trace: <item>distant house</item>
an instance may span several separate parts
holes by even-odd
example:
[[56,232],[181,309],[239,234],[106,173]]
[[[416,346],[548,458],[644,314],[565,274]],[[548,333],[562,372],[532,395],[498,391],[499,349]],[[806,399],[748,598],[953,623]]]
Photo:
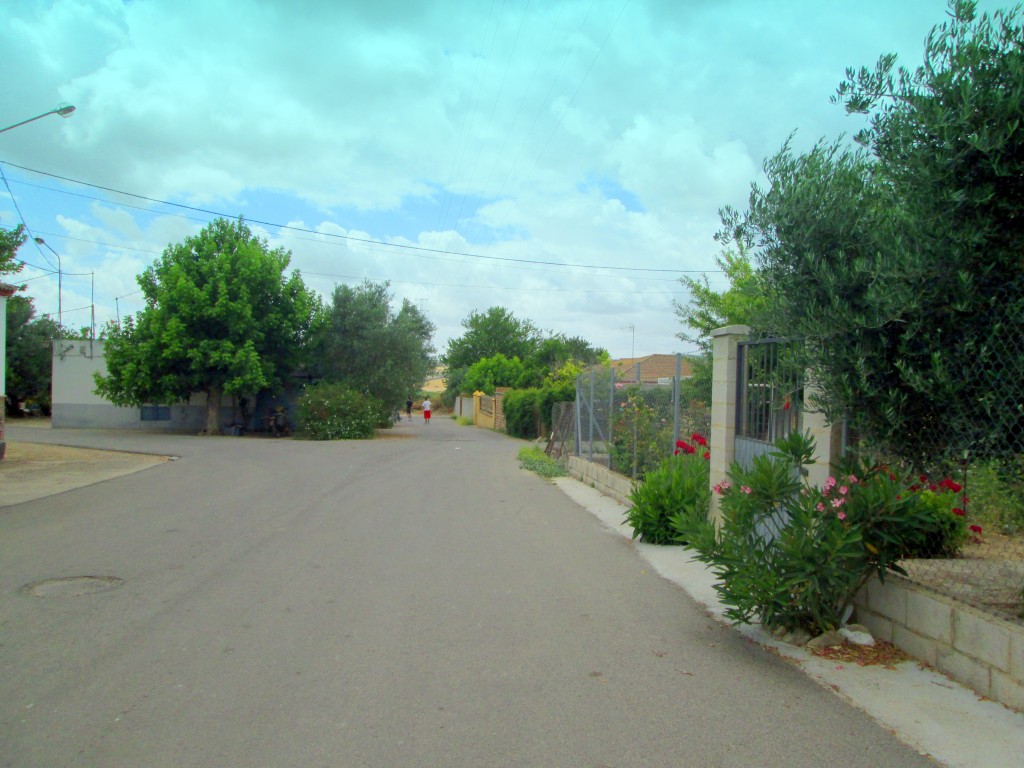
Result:
[[[645,357],[617,359],[609,362],[618,382],[637,383],[637,366],[639,366],[639,383],[648,384],[668,383],[676,376],[677,366],[677,354],[653,354]],[[692,362],[684,355],[681,360],[681,379],[691,378],[693,374]]]

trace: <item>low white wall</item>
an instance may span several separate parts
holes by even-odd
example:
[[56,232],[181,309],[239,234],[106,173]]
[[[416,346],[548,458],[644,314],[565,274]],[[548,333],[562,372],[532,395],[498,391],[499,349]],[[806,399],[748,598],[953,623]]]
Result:
[[453,410],[453,414],[457,417],[463,417],[473,419],[475,415],[474,408],[474,397],[458,396],[455,401]]
[[[193,395],[188,404],[170,405],[170,420],[142,420],[140,407],[116,407],[96,394],[94,374],[106,375],[107,371],[102,340],[93,341],[64,339],[54,342],[51,406],[51,426],[57,428],[102,428],[159,430],[188,432],[204,430],[206,400],[204,394]],[[228,397],[228,405],[221,408],[221,423],[231,423],[233,410]]]
[[568,471],[571,476],[628,506],[631,506],[630,495],[633,483],[631,479],[613,472],[605,466],[588,461],[579,457],[570,456],[568,462]]

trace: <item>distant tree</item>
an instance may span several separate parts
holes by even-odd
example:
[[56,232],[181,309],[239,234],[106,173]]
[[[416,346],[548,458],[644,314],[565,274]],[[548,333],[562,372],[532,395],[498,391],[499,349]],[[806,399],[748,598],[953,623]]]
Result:
[[6,312],[6,393],[13,403],[33,401],[48,409],[51,397],[52,358],[51,341],[59,335],[59,325],[48,317],[36,317],[33,298],[16,295],[8,298]]
[[492,307],[482,314],[474,310],[461,323],[466,330],[463,335],[449,341],[446,351],[441,355],[441,363],[450,370],[467,368],[479,360],[501,354],[510,359],[514,357],[524,360],[534,353],[543,339],[542,333],[531,321],[518,319],[508,310],[502,307]]
[[5,276],[19,273],[25,265],[17,259],[17,251],[26,239],[23,226],[19,224],[11,231],[0,226],[0,280],[5,280]]
[[376,398],[389,410],[405,403],[407,397],[421,389],[433,364],[431,340],[435,328],[413,303],[406,299],[397,313],[392,311],[393,296],[388,293],[389,284],[366,281],[359,287],[336,285],[331,302],[312,336],[317,371],[327,380],[343,383],[350,388]]
[[728,287],[720,292],[712,289],[707,274],[698,279],[687,276],[680,277],[680,283],[690,292],[687,303],[674,302],[675,313],[686,329],[676,335],[680,340],[693,342],[705,353],[710,352],[710,334],[714,329],[725,326],[739,324],[760,328],[765,322],[769,302],[768,287],[749,257],[750,246],[736,228],[738,215],[728,207],[721,212],[724,228],[715,238],[725,245],[715,261],[729,283]]
[[476,391],[481,391],[493,396],[496,387],[509,387],[522,386],[524,367],[521,361],[517,358],[508,358],[501,353],[482,359],[470,366],[461,384],[461,394],[471,394]]
[[317,301],[296,271],[286,275],[291,253],[279,248],[273,249],[252,233],[241,218],[236,221],[216,219],[197,235],[171,246],[137,279],[145,297],[146,309],[118,324],[107,325],[106,355],[107,376],[96,375],[97,393],[114,403],[123,406],[186,401],[195,391],[207,394],[206,433],[220,433],[219,411],[223,394],[251,394],[262,389],[278,387],[297,364]]
[[562,334],[556,334],[542,340],[532,354],[523,360],[524,372],[523,379],[516,385],[523,387],[540,387],[562,375],[563,380],[567,375],[565,371],[569,368],[579,370],[599,363],[608,359],[608,354],[606,350],[592,346],[585,340],[580,337],[568,337]]

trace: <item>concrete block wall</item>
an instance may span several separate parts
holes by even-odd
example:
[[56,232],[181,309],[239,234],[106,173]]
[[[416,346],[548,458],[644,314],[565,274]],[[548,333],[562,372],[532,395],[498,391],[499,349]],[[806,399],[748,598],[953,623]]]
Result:
[[889,575],[884,584],[875,579],[868,583],[856,599],[856,620],[869,628],[876,638],[892,643],[916,658],[944,672],[981,695],[1024,712],[1024,626],[1001,619],[917,586],[902,578]]
[[576,479],[598,490],[602,493],[626,505],[631,505],[629,497],[632,490],[632,480],[611,470],[606,467],[575,456],[570,456],[568,463],[569,474]]

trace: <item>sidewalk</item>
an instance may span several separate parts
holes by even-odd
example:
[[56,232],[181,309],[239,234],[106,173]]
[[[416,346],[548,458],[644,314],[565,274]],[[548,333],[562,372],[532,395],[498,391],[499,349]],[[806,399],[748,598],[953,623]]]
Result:
[[[804,649],[775,639],[759,625],[736,625],[736,631],[794,663],[814,679],[843,697],[923,754],[954,768],[986,768],[1024,765],[1024,716],[992,701],[980,699],[977,694],[937,672],[910,660],[890,669],[884,667],[847,665],[812,655]],[[699,604],[724,623],[728,623],[714,587],[712,574],[684,548],[637,543],[636,549],[658,574],[683,588]],[[559,478],[554,481],[563,492],[602,521],[612,532],[631,540],[633,531],[624,523],[627,507],[575,479]]]

